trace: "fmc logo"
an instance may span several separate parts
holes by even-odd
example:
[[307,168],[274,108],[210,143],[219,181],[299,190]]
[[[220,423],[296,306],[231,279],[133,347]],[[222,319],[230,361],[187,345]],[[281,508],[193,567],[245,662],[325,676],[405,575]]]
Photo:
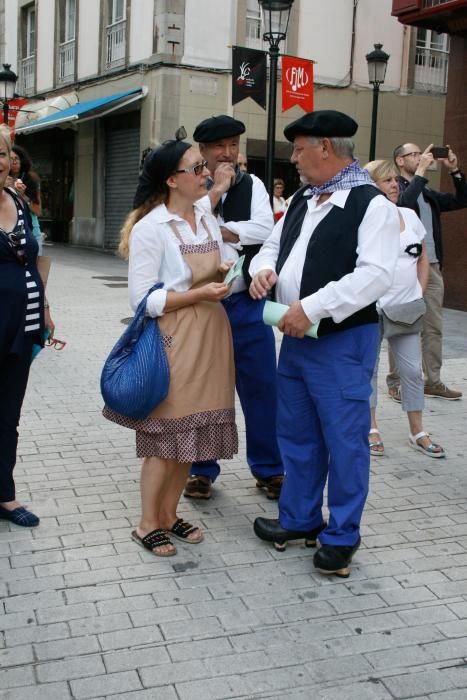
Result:
[[291,87],[292,91],[296,92],[305,87],[309,82],[309,77],[308,73],[304,67],[293,66],[288,68],[286,72],[286,79]]

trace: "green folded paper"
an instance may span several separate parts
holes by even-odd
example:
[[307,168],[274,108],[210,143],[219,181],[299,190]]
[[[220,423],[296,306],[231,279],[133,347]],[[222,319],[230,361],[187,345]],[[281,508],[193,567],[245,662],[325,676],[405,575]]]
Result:
[[245,260],[245,255],[242,255],[236,262],[228,271],[224,279],[224,284],[231,285],[237,277],[239,277],[242,273],[243,264]]
[[[266,301],[263,312],[263,322],[268,325],[277,326],[280,320],[289,309],[289,306],[275,302],[270,301]],[[317,339],[318,337],[318,330],[320,321],[312,324],[310,328],[306,331],[305,335],[312,338]]]

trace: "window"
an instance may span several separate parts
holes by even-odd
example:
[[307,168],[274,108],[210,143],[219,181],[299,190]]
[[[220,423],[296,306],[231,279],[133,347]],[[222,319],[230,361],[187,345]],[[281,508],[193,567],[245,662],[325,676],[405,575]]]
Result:
[[108,0],[107,9],[107,19],[105,47],[106,47],[105,64],[105,69],[111,69],[125,64],[126,46],[126,21],[125,17],[126,9],[126,4],[125,0]]
[[114,24],[123,20],[124,20],[125,6],[125,0],[109,0],[109,6],[108,4],[109,14],[108,21],[109,25]]
[[20,79],[20,89],[23,95],[33,95],[35,84],[35,62],[36,40],[36,9],[34,3],[23,8],[21,12],[21,56]]
[[58,50],[58,82],[63,83],[73,81],[75,76],[75,45],[76,23],[76,0],[60,0],[59,9],[59,38],[60,38]]
[[449,35],[419,27],[416,31],[416,44],[414,85],[415,89],[424,91],[444,93],[447,91],[448,59],[449,57]]
[[23,43],[23,58],[34,56],[35,52],[35,30],[36,14],[35,5],[32,5],[25,8],[24,13],[24,19],[25,39]]
[[[262,21],[260,8],[258,0],[247,0],[246,25],[246,38],[245,45],[250,48],[261,50],[267,50],[269,47],[268,43],[263,41],[263,35],[265,31]],[[281,42],[281,52],[284,53],[287,42],[287,40]],[[273,27],[273,31],[279,29],[279,27]]]

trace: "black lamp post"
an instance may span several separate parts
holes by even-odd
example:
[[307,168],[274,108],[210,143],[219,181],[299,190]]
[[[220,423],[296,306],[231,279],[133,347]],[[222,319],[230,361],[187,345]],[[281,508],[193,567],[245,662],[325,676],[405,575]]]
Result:
[[371,161],[375,159],[376,135],[378,105],[379,91],[380,85],[384,83],[388,60],[390,56],[382,50],[382,44],[374,44],[374,50],[366,55],[368,66],[369,81],[373,86],[373,100],[369,159]]
[[277,81],[277,70],[280,42],[286,38],[290,14],[294,0],[258,0],[261,7],[263,27],[266,30],[262,38],[269,43],[269,52],[270,66],[268,111],[265,183],[272,202],[273,194],[273,170],[275,150]]
[[10,68],[10,64],[4,63],[2,72],[0,70],[0,99],[3,105],[3,120],[5,125],[8,125],[9,105],[9,101],[13,99],[15,92],[17,76]]

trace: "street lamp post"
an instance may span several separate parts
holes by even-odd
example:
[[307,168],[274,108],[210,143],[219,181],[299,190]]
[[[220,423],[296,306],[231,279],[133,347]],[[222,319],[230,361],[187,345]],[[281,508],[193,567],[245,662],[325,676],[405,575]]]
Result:
[[3,118],[4,124],[8,126],[9,105],[9,101],[13,99],[15,92],[17,76],[10,68],[10,64],[4,63],[2,72],[0,70],[0,100],[2,101],[3,109]]
[[265,183],[272,202],[273,194],[273,172],[275,149],[277,78],[277,71],[280,42],[286,38],[290,14],[294,0],[258,0],[261,7],[263,26],[266,30],[262,38],[269,43],[269,53],[270,67],[267,133],[266,156]]
[[369,83],[373,85],[373,100],[370,143],[369,156],[369,160],[373,161],[375,158],[377,121],[378,107],[378,102],[380,85],[384,83],[388,60],[390,56],[382,50],[382,44],[374,44],[374,50],[366,55],[366,59],[368,64]]

